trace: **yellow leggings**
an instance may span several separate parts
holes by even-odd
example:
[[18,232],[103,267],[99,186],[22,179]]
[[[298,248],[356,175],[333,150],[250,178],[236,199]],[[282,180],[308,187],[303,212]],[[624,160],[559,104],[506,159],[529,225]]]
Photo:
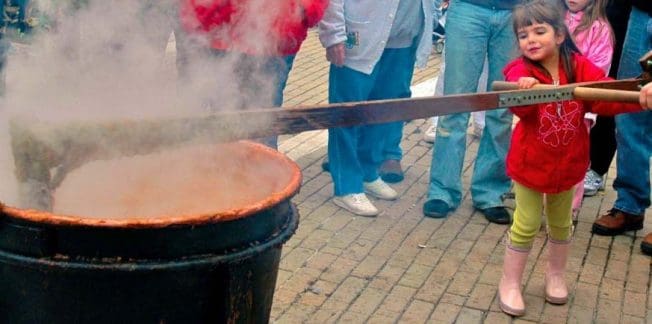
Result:
[[550,238],[559,241],[567,241],[571,235],[571,227],[572,223],[571,214],[573,195],[573,188],[557,194],[544,194],[514,182],[514,188],[516,204],[510,236],[511,245],[518,248],[528,249],[531,247],[535,237],[539,230],[541,225],[542,214],[545,195],[545,214],[547,218],[548,234]]

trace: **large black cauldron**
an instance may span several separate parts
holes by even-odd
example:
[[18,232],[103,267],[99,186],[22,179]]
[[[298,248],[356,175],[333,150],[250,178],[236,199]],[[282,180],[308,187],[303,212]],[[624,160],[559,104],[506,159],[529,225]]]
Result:
[[[89,218],[2,206],[0,217],[0,323],[266,323],[269,319],[282,245],[294,232],[298,224],[298,214],[289,200],[298,190],[301,180],[300,170],[294,163],[281,154],[257,144],[243,142],[236,144],[227,144],[230,157],[237,150],[250,161],[234,161],[239,168],[258,169],[255,163],[276,164],[280,169],[278,186],[263,199],[247,205],[216,212],[155,218],[132,217],[128,218]],[[270,180],[267,173],[261,180]]]

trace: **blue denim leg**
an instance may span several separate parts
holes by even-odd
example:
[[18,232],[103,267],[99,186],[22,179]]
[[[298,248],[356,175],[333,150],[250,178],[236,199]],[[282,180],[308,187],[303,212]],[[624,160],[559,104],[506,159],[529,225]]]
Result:
[[276,78],[276,93],[274,99],[274,107],[280,107],[283,103],[283,92],[286,86],[289,74],[292,68],[294,60],[297,55],[289,55],[278,58],[270,59],[269,67]]
[[[416,54],[416,47],[409,48],[391,49],[386,49],[380,59],[377,81],[372,91],[369,100],[377,100],[399,98],[407,98],[411,97],[411,92],[410,87],[412,80]],[[385,124],[384,143],[382,155],[383,161],[391,159],[396,160],[401,160],[403,155],[400,145],[402,139],[404,122],[400,121]]]
[[[652,112],[647,111],[634,114],[622,114],[616,116],[617,160],[617,176],[614,182],[614,188],[617,192],[617,198],[614,204],[614,208],[628,213],[640,215],[645,213],[645,209],[650,206],[650,157],[652,153],[652,139],[649,134],[652,133]],[[624,43],[618,74],[618,79],[638,76],[641,71],[638,62],[639,58],[652,48],[652,19],[645,13],[634,7],[631,13],[627,32]]]
[[[377,127],[369,126],[354,126],[329,129],[328,148],[328,153],[330,168],[330,172],[334,185],[334,195],[339,196],[363,192],[363,181],[371,181],[378,178],[377,169],[377,164],[372,165],[370,161],[379,160],[383,142],[369,140],[376,132]],[[331,64],[329,76],[329,102],[333,103],[359,101],[367,99],[374,85],[376,69],[369,75],[344,67],[336,67]],[[368,147],[362,147],[363,141]]]
[[[283,103],[283,92],[286,86],[289,74],[292,67],[295,55],[286,55],[288,56],[270,58],[266,63],[264,67],[268,74],[272,75],[272,77],[275,83],[275,93],[273,99],[273,107],[281,107]],[[272,148],[277,149],[278,147],[278,136],[272,136],[261,139],[262,143]]]
[[[242,109],[254,107],[259,108],[280,107],[283,102],[283,92],[287,83],[287,80],[294,61],[295,55],[279,56],[257,56],[235,52],[230,52],[222,50],[211,50],[210,55],[221,64],[231,64],[233,73],[238,87],[239,94],[235,100],[235,106]],[[254,140],[272,148],[277,149],[277,136],[271,136]],[[216,106],[218,98],[207,98],[207,102],[212,106]],[[218,79],[222,76],[213,73]]]
[[[492,207],[503,206],[502,195],[510,190],[511,182],[506,173],[506,166],[505,162],[510,143],[511,136],[513,115],[506,109],[488,110],[485,115],[485,128],[479,146],[470,188],[475,207],[482,209]],[[487,90],[489,90],[493,81],[504,79],[502,71],[509,61],[517,56],[516,41],[512,27],[511,17],[506,13],[492,15],[491,20],[492,32],[489,40],[488,53],[488,75]]]
[[403,151],[400,145],[402,139],[404,123],[403,121],[386,123],[385,144],[383,150],[382,157],[383,161],[386,160],[401,160],[403,155]]
[[[515,39],[511,30],[511,10],[494,10],[459,1],[451,3],[448,13],[446,29],[445,59],[444,94],[472,93],[476,90],[486,56],[489,62],[489,82],[502,78],[500,72],[505,63],[515,56]],[[509,189],[510,182],[506,175],[504,162],[509,143],[511,127],[511,115],[504,110],[487,112],[485,131],[478,150],[478,156],[472,180],[472,190],[474,205],[479,208],[502,206],[501,195]],[[469,113],[442,116],[439,120],[430,171],[430,180],[428,199],[437,199],[445,201],[452,208],[458,208],[462,198],[462,188],[461,177],[466,148],[466,134],[468,126]]]
[[[466,146],[466,127],[468,126],[469,114],[465,113],[439,117],[430,170],[430,179],[428,195],[428,200],[433,199],[443,200],[452,208],[456,208],[461,202],[462,194],[461,175]],[[464,131],[457,131],[460,129],[464,129]]]

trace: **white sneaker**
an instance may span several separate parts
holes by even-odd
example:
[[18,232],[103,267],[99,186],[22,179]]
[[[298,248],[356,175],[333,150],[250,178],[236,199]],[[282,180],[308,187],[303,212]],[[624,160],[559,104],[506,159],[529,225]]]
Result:
[[333,203],[340,207],[345,209],[354,214],[362,216],[375,216],[379,214],[378,209],[372,204],[364,193],[357,193],[343,196],[335,196],[333,199]]
[[589,169],[586,174],[584,180],[584,196],[588,196],[588,197],[596,195],[598,191],[605,189],[604,188],[604,178],[591,169]]
[[423,140],[426,142],[430,143],[434,143],[436,135],[436,125],[431,124],[424,133],[423,136]]
[[379,199],[388,200],[395,200],[398,196],[397,192],[393,189],[379,177],[378,179],[372,182],[363,182],[363,186],[365,193],[370,195]]

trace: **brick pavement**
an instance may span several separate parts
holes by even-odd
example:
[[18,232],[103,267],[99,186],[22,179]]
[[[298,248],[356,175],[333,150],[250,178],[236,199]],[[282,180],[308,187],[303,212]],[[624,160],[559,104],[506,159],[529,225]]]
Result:
[[[373,323],[437,323],[441,322],[476,323],[565,323],[652,323],[652,295],[650,291],[650,258],[641,254],[639,247],[641,236],[652,230],[652,212],[648,211],[644,230],[613,238],[590,235],[592,220],[612,206],[616,193],[611,189],[586,199],[574,237],[567,278],[572,288],[568,305],[558,306],[545,303],[543,295],[544,232],[539,233],[531,253],[524,280],[527,314],[516,321],[499,310],[495,295],[500,274],[506,227],[490,223],[473,210],[467,190],[459,210],[445,219],[423,218],[421,211],[427,188],[432,146],[420,140],[426,125],[425,120],[415,120],[406,124],[403,143],[406,179],[395,186],[402,198],[392,202],[378,201],[374,203],[384,211],[376,218],[356,217],[331,203],[332,185],[329,174],[321,171],[320,162],[325,157],[326,131],[316,131],[282,137],[280,149],[300,165],[304,178],[301,192],[292,200],[298,205],[301,221],[297,233],[284,245],[271,317],[274,323],[326,323],[330,322]],[[286,106],[326,103],[328,69],[323,51],[312,31],[296,59],[286,92]],[[478,141],[470,137],[462,182],[468,188]],[[414,84],[437,76],[440,56],[433,54],[428,68],[415,73]],[[612,166],[608,179],[610,187],[615,171]]]

